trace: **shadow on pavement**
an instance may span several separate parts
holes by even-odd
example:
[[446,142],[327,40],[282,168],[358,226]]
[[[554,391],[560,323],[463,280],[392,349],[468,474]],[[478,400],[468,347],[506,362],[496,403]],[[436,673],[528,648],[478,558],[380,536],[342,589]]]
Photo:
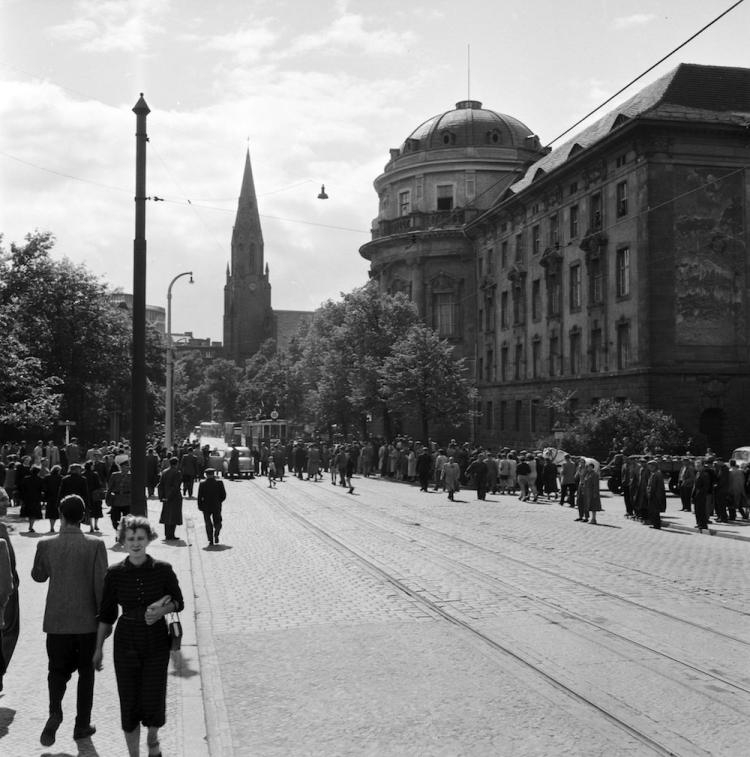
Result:
[[9,728],[14,719],[16,712],[15,710],[8,708],[0,707],[0,739],[8,734]]
[[162,539],[161,542],[164,546],[175,547],[185,547],[190,546],[182,539],[174,539],[172,540]]
[[44,536],[51,535],[46,532],[36,532],[38,531],[29,532],[28,530],[24,531],[17,530],[16,532],[19,536],[31,538],[40,538]]
[[204,547],[204,551],[223,551],[228,550],[234,548],[230,545],[224,544],[211,544]]
[[199,671],[191,667],[188,660],[184,656],[181,651],[175,651],[171,653],[172,658],[173,668],[169,675],[173,677],[186,678],[191,678],[200,674]]

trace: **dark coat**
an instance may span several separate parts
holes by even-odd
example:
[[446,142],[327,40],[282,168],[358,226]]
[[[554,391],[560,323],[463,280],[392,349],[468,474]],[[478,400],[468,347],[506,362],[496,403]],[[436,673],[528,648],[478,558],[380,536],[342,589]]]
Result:
[[219,480],[212,476],[208,476],[205,480],[201,481],[198,488],[197,500],[198,510],[205,512],[209,512],[218,509],[226,498],[226,490],[223,481]]
[[162,472],[159,484],[159,496],[163,504],[160,519],[160,523],[170,525],[182,525],[182,497],[181,493],[182,473],[175,467],[171,466]]

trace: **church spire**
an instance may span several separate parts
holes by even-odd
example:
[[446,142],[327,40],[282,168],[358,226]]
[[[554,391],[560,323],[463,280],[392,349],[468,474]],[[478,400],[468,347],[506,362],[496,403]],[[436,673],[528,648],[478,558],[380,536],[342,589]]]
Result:
[[248,147],[246,157],[242,183],[232,238],[232,261],[231,270],[233,276],[262,275],[264,267],[263,241],[254,183],[250,155]]

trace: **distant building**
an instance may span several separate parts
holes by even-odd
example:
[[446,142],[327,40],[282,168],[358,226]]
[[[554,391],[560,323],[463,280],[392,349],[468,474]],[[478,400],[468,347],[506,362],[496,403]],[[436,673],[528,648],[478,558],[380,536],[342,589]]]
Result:
[[270,338],[276,339],[278,350],[286,349],[299,324],[312,319],[314,313],[303,311],[273,311],[271,303],[271,288],[268,265],[264,261],[264,246],[249,151],[247,151],[244,172],[231,244],[231,262],[227,267],[224,291],[224,355],[240,364],[257,352],[263,342]]
[[750,182],[750,69],[682,64],[552,152],[542,150],[534,135],[522,123],[469,102],[424,123],[396,151],[375,184],[381,206],[370,241],[359,250],[371,263],[371,273],[386,291],[406,291],[422,315],[470,361],[480,396],[480,416],[472,435],[482,444],[528,447],[550,432],[555,419],[543,403],[552,387],[573,391],[574,409],[583,409],[603,398],[629,399],[674,415],[696,442],[725,454],[750,440],[750,302],[747,195]]
[[[156,328],[163,336],[166,332],[166,311],[164,307],[158,306],[146,305],[146,322]],[[114,304],[119,304],[124,307],[132,313],[133,301],[133,294],[118,291],[108,293],[107,299]]]

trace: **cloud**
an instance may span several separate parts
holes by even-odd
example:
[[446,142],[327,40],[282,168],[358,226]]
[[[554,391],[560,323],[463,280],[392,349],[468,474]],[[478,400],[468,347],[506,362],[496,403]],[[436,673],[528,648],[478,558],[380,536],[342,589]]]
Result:
[[626,16],[621,16],[614,19],[613,24],[614,29],[621,30],[639,26],[643,26],[652,22],[657,18],[656,14],[637,13]]
[[289,55],[301,54],[316,51],[336,53],[354,49],[366,54],[396,55],[405,53],[416,37],[409,31],[399,32],[383,29],[366,28],[366,19],[359,14],[344,13],[327,28],[317,32],[301,35],[294,40],[287,51]]
[[223,35],[216,35],[206,38],[201,45],[202,49],[231,55],[234,61],[241,65],[253,63],[264,58],[268,50],[278,42],[279,34],[269,29],[269,22],[257,22],[251,27],[239,29]]
[[111,0],[103,2],[99,0],[80,0],[75,4],[76,15],[67,22],[49,27],[44,32],[50,39],[78,43],[81,51],[102,53],[114,51],[135,52],[143,52],[147,50],[152,37],[163,33],[164,29],[157,21],[158,17],[169,9],[170,0]]

